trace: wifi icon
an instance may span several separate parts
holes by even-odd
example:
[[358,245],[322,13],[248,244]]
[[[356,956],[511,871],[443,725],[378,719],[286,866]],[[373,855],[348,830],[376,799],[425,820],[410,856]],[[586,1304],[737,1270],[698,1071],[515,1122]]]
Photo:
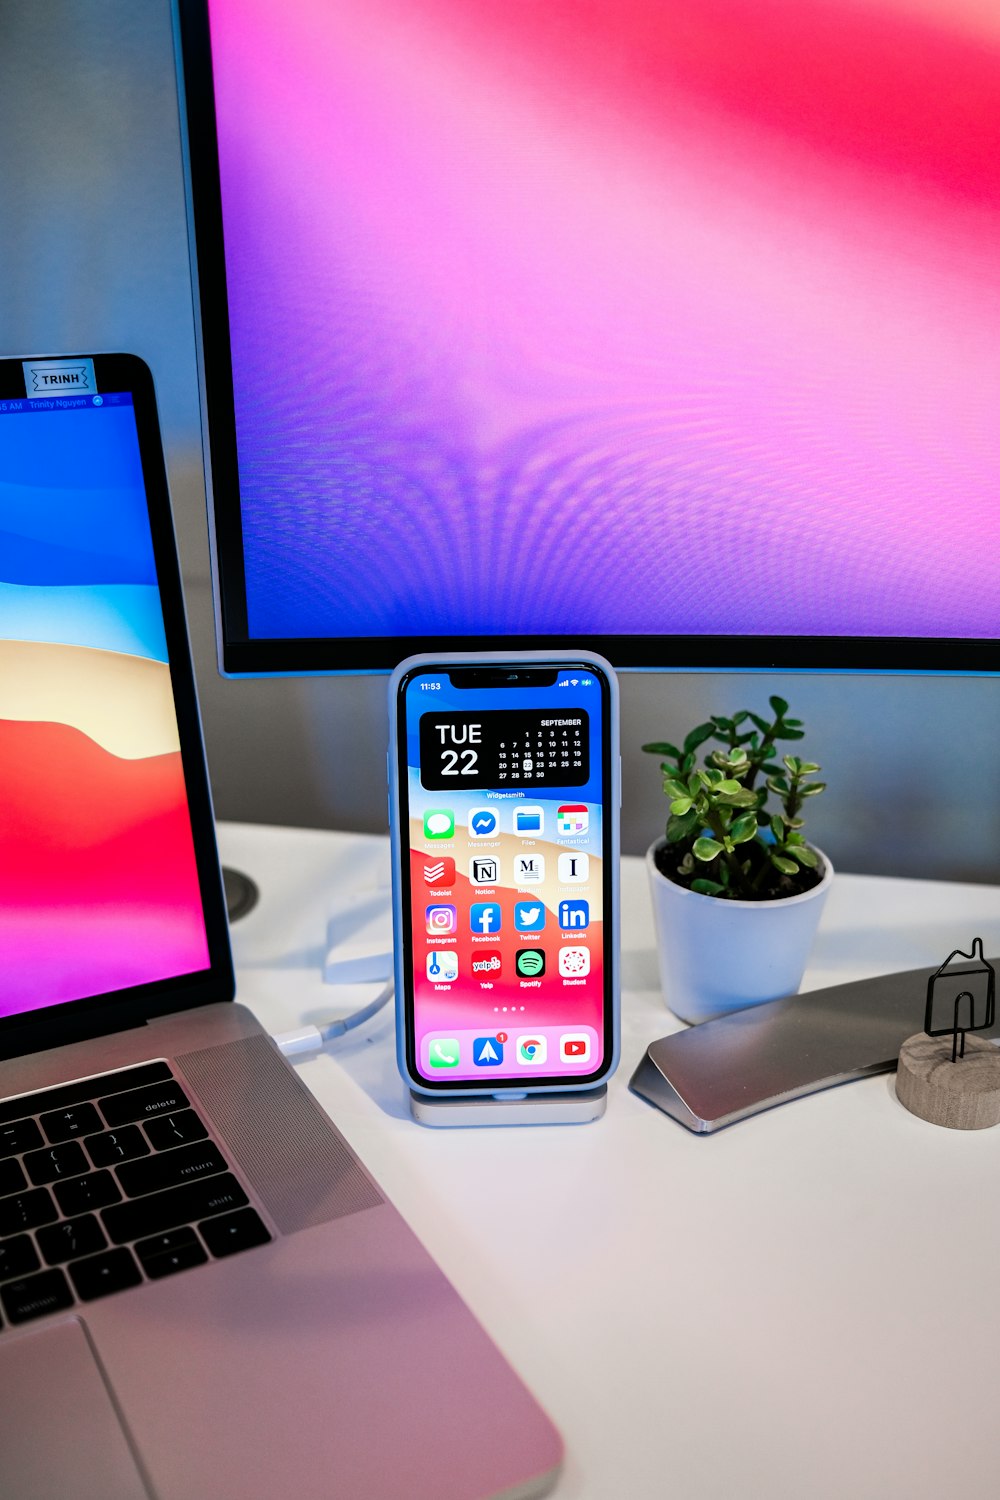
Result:
[[571,679],[571,686],[575,687],[579,684],[579,679]]

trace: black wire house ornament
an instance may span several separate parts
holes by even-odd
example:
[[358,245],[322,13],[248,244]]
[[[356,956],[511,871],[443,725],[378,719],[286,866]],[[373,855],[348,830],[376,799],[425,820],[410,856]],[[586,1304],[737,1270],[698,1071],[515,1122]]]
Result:
[[[995,969],[984,957],[982,939],[977,937],[973,941],[971,954],[955,949],[928,981],[924,1028],[926,1034],[932,1037],[953,1035],[951,1062],[965,1057],[965,1040],[967,1032],[989,1029],[995,1022]],[[948,1017],[947,1024],[933,1027],[935,1011]],[[978,1025],[975,1018],[978,1006],[982,1015]],[[956,964],[955,959],[967,961]]]

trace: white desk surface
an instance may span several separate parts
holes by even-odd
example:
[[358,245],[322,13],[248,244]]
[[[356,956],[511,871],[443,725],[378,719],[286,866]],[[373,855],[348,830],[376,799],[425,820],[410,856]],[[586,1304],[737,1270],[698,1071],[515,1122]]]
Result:
[[[705,1138],[693,1135],[627,1091],[628,1080],[650,1040],[680,1027],[661,1001],[643,862],[623,860],[623,1053],[604,1120],[588,1126],[434,1131],[412,1124],[396,1067],[392,1006],[358,1031],[297,1064],[300,1074],[556,1422],[566,1440],[567,1462],[555,1493],[562,1500],[786,1500],[996,1494],[1000,1465],[995,1403],[1000,1379],[1000,1320],[994,1284],[1000,1257],[1000,1130],[949,1132],[911,1117],[895,1100],[892,1074],[857,1082],[789,1104]],[[250,874],[261,887],[260,906],[233,928],[239,996],[273,1033],[349,1012],[373,995],[373,987],[333,988],[320,982],[326,927],[340,893],[388,882],[388,841],[366,836],[223,823],[219,830],[223,861]],[[988,953],[1000,953],[1000,890],[990,887],[837,875],[803,988],[938,963],[979,934]],[[915,1031],[924,997],[915,995]]]

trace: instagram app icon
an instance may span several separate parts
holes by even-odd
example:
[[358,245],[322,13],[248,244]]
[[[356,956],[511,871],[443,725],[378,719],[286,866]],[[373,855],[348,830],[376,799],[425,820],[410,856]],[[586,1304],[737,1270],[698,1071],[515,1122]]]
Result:
[[436,936],[452,933],[456,930],[457,920],[456,907],[451,904],[433,904],[426,907],[426,930],[429,935]]

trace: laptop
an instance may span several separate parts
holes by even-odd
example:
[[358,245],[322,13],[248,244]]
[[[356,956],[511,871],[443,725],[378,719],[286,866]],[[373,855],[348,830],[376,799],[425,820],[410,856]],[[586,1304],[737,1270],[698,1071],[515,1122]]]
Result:
[[140,360],[119,354],[0,361],[0,1405],[0,1493],[22,1500],[275,1500],[526,1497],[547,1493],[561,1465],[561,1441],[549,1420],[250,1012],[234,1001],[234,976],[151,376]]

